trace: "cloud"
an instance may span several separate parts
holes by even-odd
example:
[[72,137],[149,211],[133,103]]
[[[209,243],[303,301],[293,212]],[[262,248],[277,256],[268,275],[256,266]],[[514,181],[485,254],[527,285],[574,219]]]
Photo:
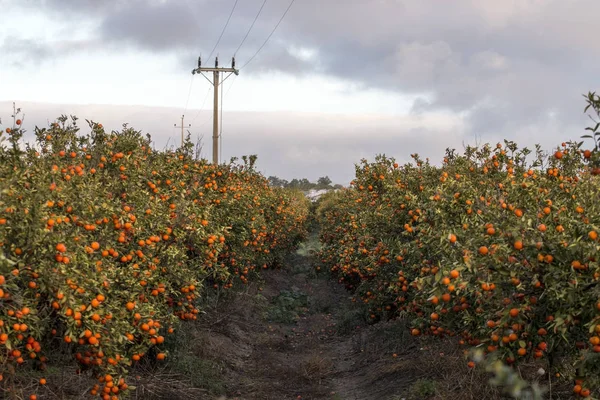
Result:
[[[314,74],[341,79],[359,87],[419,96],[413,107],[413,115],[443,112],[451,112],[465,117],[465,136],[511,134],[523,127],[537,127],[544,130],[550,123],[559,130],[585,123],[581,97],[596,81],[595,65],[600,52],[595,33],[600,4],[597,0],[524,0],[488,1],[456,0],[451,2],[399,0],[376,1],[352,0],[298,0],[269,44],[243,73],[246,80],[258,74],[280,72],[294,76]],[[207,65],[214,61],[206,59],[213,47],[229,14],[233,1],[213,0],[162,1],[158,0],[99,1],[91,0],[44,0],[41,12],[68,15],[62,21],[67,27],[85,21],[93,21],[90,34],[98,43],[119,47],[131,52],[140,51],[161,55],[177,54],[178,70],[188,71],[195,65],[197,57],[201,52]],[[240,1],[216,51],[221,56],[221,66],[227,64],[253,20],[263,0]],[[243,64],[263,42],[287,6],[287,2],[268,2],[237,58],[238,66]],[[51,41],[27,44],[28,51],[49,57],[56,54]],[[40,2],[23,0],[30,5]]]
[[33,63],[35,66],[39,66],[44,61],[55,56],[53,49],[45,43],[40,43],[31,39],[23,39],[11,36],[7,36],[1,44],[0,42],[0,52],[10,55],[10,61],[12,65],[18,68],[22,67],[25,63],[29,64]]

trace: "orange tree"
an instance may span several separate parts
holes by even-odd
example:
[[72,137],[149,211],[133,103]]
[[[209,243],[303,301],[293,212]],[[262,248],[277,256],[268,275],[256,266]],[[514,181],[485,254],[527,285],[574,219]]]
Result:
[[581,150],[582,143],[564,143],[547,157],[537,146],[535,152],[518,148],[514,142],[505,141],[504,145],[468,147],[462,156],[449,149],[441,166],[437,167],[413,154],[414,163],[401,166],[381,155],[372,164],[363,160],[356,168],[356,177],[349,189],[325,198],[317,211],[321,224],[321,263],[361,301],[369,306],[371,321],[410,314],[413,335],[459,336],[462,343],[485,348],[486,353],[512,364],[527,360],[545,361],[553,369],[560,369],[563,362],[574,362],[577,368],[575,391],[582,396],[590,395],[590,387],[598,387],[600,368],[600,269],[598,262],[600,223],[600,182],[597,174],[598,150]]
[[43,349],[57,340],[65,342],[84,372],[89,371],[99,377],[100,383],[90,391],[106,398],[120,395],[127,387],[125,376],[129,367],[151,350],[159,361],[167,355],[159,350],[166,334],[172,332],[178,320],[195,319],[198,312],[198,294],[207,284],[229,288],[237,283],[246,284],[256,268],[274,265],[304,237],[309,203],[301,195],[269,188],[267,180],[253,169],[254,158],[242,165],[231,164],[216,166],[192,158],[191,142],[176,152],[160,152],[152,149],[150,138],[126,126],[119,132],[106,133],[101,124],[88,122],[92,132],[80,136],[76,118],[61,117],[47,129],[35,129],[36,144],[22,146],[21,120],[15,119],[13,127],[2,130],[0,146],[0,385],[7,391],[19,380],[19,370],[29,367],[43,369],[49,361]]

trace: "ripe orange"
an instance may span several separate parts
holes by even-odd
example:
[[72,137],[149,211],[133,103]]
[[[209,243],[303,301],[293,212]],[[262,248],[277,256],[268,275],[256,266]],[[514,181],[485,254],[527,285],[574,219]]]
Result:
[[537,332],[537,333],[539,336],[543,336],[547,334],[547,330],[544,328],[539,328]]

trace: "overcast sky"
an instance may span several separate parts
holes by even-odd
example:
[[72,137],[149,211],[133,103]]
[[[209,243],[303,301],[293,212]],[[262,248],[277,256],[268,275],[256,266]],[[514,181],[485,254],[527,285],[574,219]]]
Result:
[[[354,162],[383,153],[405,162],[416,152],[435,161],[442,159],[445,147],[462,148],[464,143],[493,142],[505,137],[529,146],[540,142],[547,150],[567,139],[578,139],[589,122],[583,113],[583,94],[598,89],[600,45],[597,39],[597,17],[600,13],[600,0],[296,0],[268,43],[240,73],[224,82],[223,117],[223,160],[246,154],[258,154],[259,170],[288,179],[329,175],[335,182],[346,184],[353,178]],[[236,55],[237,67],[243,66],[258,50],[290,4],[288,0],[239,0],[215,53],[209,58],[236,0],[0,0],[0,116],[6,124],[14,101],[25,111],[25,128],[31,131],[64,113],[101,122],[108,128],[117,129],[125,122],[152,135],[158,147],[179,142],[179,134],[173,127],[184,113],[193,138],[203,137],[204,154],[210,157],[212,96],[209,83],[201,76],[191,74],[201,53],[204,65],[214,65],[214,55],[219,55],[220,65],[227,67],[264,2],[261,14]]]

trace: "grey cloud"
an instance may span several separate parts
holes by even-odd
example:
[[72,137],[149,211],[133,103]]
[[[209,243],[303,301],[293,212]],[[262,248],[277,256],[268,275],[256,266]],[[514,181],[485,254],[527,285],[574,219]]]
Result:
[[14,36],[6,36],[0,44],[0,53],[8,55],[8,60],[14,66],[21,68],[34,66],[38,67],[45,62],[55,62],[60,57],[76,53],[96,50],[102,48],[107,48],[104,44],[96,40],[57,40],[40,42],[29,39],[24,39]]
[[[414,114],[442,110],[465,114],[468,132],[484,135],[509,134],[522,125],[538,124],[541,128],[550,122],[571,126],[585,122],[581,112],[581,95],[596,83],[594,67],[600,54],[600,46],[595,38],[596,17],[600,11],[598,0],[526,0],[515,2],[456,0],[450,2],[401,0],[374,1],[354,0],[298,0],[269,44],[244,72],[245,76],[276,70],[295,75],[314,72],[346,79],[361,87],[398,91],[419,96],[413,108]],[[103,42],[159,53],[178,53],[178,70],[188,72],[194,65],[198,54],[208,55],[221,31],[234,0],[185,0],[177,1],[145,0],[44,0],[44,9],[75,14],[98,22],[97,38]],[[221,55],[221,65],[226,64],[251,23],[263,0],[244,1],[239,2],[217,52]],[[259,47],[287,6],[287,1],[269,1],[237,59],[239,66]],[[300,59],[290,50],[294,47],[318,51],[318,58],[313,62]],[[548,119],[548,111],[556,111],[557,118]]]
[[27,64],[31,64],[38,66],[45,60],[54,55],[54,50],[42,44],[36,42],[30,39],[23,39],[12,36],[7,36],[1,44],[0,42],[0,52],[7,55],[13,66],[20,68]]

